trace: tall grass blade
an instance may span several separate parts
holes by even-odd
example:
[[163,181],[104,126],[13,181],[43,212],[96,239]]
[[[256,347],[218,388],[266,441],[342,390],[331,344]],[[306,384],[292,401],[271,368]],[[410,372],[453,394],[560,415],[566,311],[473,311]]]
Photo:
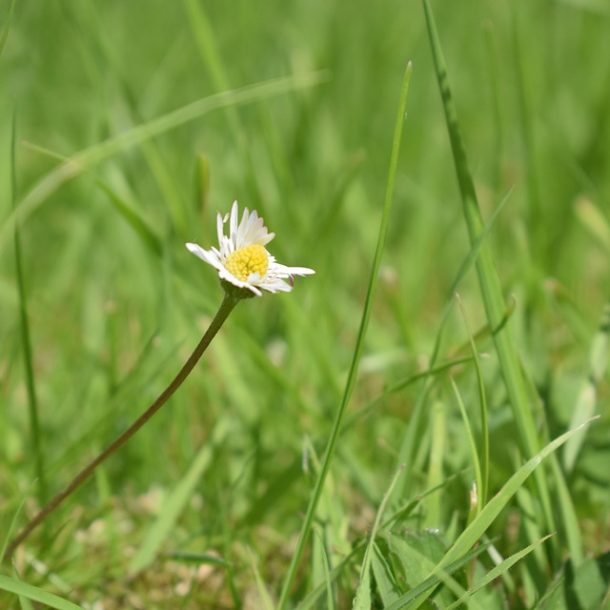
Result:
[[[457,115],[448,81],[447,71],[432,11],[428,0],[423,0],[430,43],[441,96],[463,205],[464,214],[471,242],[475,243],[483,228],[483,222],[472,178],[470,173],[458,124]],[[511,335],[505,327],[502,331],[494,333],[494,341],[503,377],[517,427],[522,450],[526,456],[531,457],[539,451],[540,445],[537,429],[519,359]],[[493,329],[499,325],[506,307],[499,279],[488,243],[483,243],[476,266],[485,309],[489,324]],[[552,510],[549,483],[543,470],[539,468],[534,475],[546,528],[551,531],[555,530],[555,518]]]
[[486,504],[489,484],[490,458],[490,449],[488,415],[488,408],[482,371],[480,357],[472,334],[470,331],[465,310],[459,294],[456,296],[468,335],[471,351],[474,359],[479,397],[481,429],[480,466],[480,471],[481,479],[478,483],[478,499],[477,506],[483,507]]
[[[41,506],[46,502],[46,486],[39,420],[39,412],[33,362],[33,355],[28,313],[26,288],[22,260],[22,255],[19,228],[18,222],[14,226],[14,241],[15,261],[19,303],[20,330],[27,392],[30,430],[30,442],[35,470],[38,500]],[[12,122],[11,145],[11,193],[13,214],[17,207],[16,145],[16,114],[14,113]]]
[[324,484],[335,450],[344,415],[355,385],[358,369],[364,346],[364,340],[368,326],[374,293],[386,238],[393,198],[403,126],[405,116],[407,96],[413,65],[409,62],[404,73],[400,95],[392,145],[384,205],[375,253],[369,280],[360,326],[342,399],[336,414],[328,443],[310,500],[298,541],[283,586],[277,610],[283,610],[286,606],[291,588],[295,578],[297,569],[307,541]]
[[462,418],[463,419],[474,469],[477,500],[475,508],[475,515],[479,513],[481,508],[484,504],[480,499],[482,494],[481,490],[484,488],[481,462],[478,454],[476,442],[474,434],[467,411],[460,393],[455,381],[451,377],[451,383]]

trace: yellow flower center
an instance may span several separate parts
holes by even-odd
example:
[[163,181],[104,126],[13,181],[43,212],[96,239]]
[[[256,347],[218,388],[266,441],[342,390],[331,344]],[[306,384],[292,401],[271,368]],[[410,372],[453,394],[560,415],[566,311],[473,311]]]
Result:
[[264,277],[268,268],[268,254],[265,248],[259,244],[253,244],[239,249],[234,252],[226,259],[225,264],[226,269],[234,276],[242,281],[247,281],[248,277],[254,273],[258,274],[260,278]]

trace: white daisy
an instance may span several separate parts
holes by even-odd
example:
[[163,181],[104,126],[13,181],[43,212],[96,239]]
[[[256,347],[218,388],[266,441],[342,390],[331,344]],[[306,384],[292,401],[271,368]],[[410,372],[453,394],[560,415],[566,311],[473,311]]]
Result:
[[[256,211],[249,212],[248,207],[244,209],[240,223],[238,216],[238,203],[234,201],[230,214],[217,216],[217,228],[219,247],[206,250],[194,243],[185,244],[188,250],[217,269],[221,279],[239,288],[247,289],[257,296],[262,296],[261,289],[271,292],[290,292],[293,287],[293,276],[303,276],[316,273],[311,269],[302,267],[288,267],[278,263],[265,247],[274,237],[275,233],[270,233]],[[224,224],[229,220],[229,236],[224,236]]]

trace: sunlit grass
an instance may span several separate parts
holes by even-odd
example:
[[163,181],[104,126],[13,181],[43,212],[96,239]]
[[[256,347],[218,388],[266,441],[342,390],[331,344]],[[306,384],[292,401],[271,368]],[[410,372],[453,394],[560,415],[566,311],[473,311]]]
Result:
[[[360,606],[425,608],[463,603],[484,609],[602,607],[609,580],[610,520],[607,288],[609,284],[610,105],[610,18],[598,2],[432,3],[438,36],[429,36],[423,4],[348,2],[85,2],[0,4],[0,547],[35,513],[44,482],[50,496],[133,421],[166,385],[209,322],[223,293],[214,274],[193,262],[183,242],[214,243],[216,214],[235,200],[262,213],[277,238],[276,258],[317,269],[290,294],[243,302],[180,392],[49,521],[46,532],[33,535],[0,574],[0,608],[166,608],[350,608],[357,593]],[[387,189],[389,161],[405,59],[414,65],[394,189]],[[442,47],[451,94],[438,94]],[[18,191],[13,210],[10,172],[14,158]],[[392,212],[382,213],[385,191],[394,191]],[[18,119],[15,156],[11,147],[14,108]],[[567,432],[596,415],[601,418],[576,433]],[[388,232],[376,254],[382,217]]]

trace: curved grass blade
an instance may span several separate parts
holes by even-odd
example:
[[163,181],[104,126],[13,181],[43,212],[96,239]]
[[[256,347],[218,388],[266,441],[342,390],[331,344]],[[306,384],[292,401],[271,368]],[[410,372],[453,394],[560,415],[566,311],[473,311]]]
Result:
[[[429,39],[448,130],[460,192],[462,198],[464,214],[471,242],[475,243],[483,228],[483,222],[471,174],[469,170],[465,151],[458,124],[457,115],[447,78],[447,70],[433,14],[428,0],[423,0]],[[523,453],[530,457],[539,452],[540,444],[523,373],[511,334],[505,330],[494,334],[495,346],[517,428]],[[483,243],[476,265],[480,287],[489,324],[492,328],[498,326],[506,307],[499,278],[488,243]],[[535,481],[546,527],[553,532],[556,528],[548,482],[543,469],[538,469],[535,474]]]
[[549,538],[552,534],[548,534],[536,542],[529,545],[501,562],[480,579],[463,595],[457,600],[448,606],[445,610],[450,610],[464,604],[475,594],[484,587],[503,575],[514,565],[530,553],[537,547]]
[[[19,319],[28,402],[30,430],[30,437],[35,467],[38,500],[41,506],[46,502],[46,483],[39,420],[38,404],[34,371],[33,354],[28,312],[24,273],[23,269],[21,245],[19,229],[19,223],[14,224],[14,240],[15,262],[19,304]],[[11,193],[13,214],[17,211],[16,144],[16,115],[14,112],[12,122],[10,161],[11,167]]]
[[483,479],[481,464],[478,453],[474,434],[467,411],[458,388],[452,377],[451,383],[465,427],[473,465],[474,469],[477,498],[477,502],[474,508],[474,514],[477,515],[484,504],[480,499],[482,497]]
[[[314,72],[274,79],[209,96],[186,105],[152,120],[127,130],[104,141],[82,150],[70,157],[67,161],[44,176],[25,196],[19,204],[18,216],[23,221],[64,184],[75,178],[93,166],[111,157],[119,151],[129,148],[198,118],[212,111],[232,105],[247,104],[298,89],[307,88],[317,85],[326,80],[326,72]],[[17,213],[13,212],[6,220],[0,234],[0,250],[17,220]]]

